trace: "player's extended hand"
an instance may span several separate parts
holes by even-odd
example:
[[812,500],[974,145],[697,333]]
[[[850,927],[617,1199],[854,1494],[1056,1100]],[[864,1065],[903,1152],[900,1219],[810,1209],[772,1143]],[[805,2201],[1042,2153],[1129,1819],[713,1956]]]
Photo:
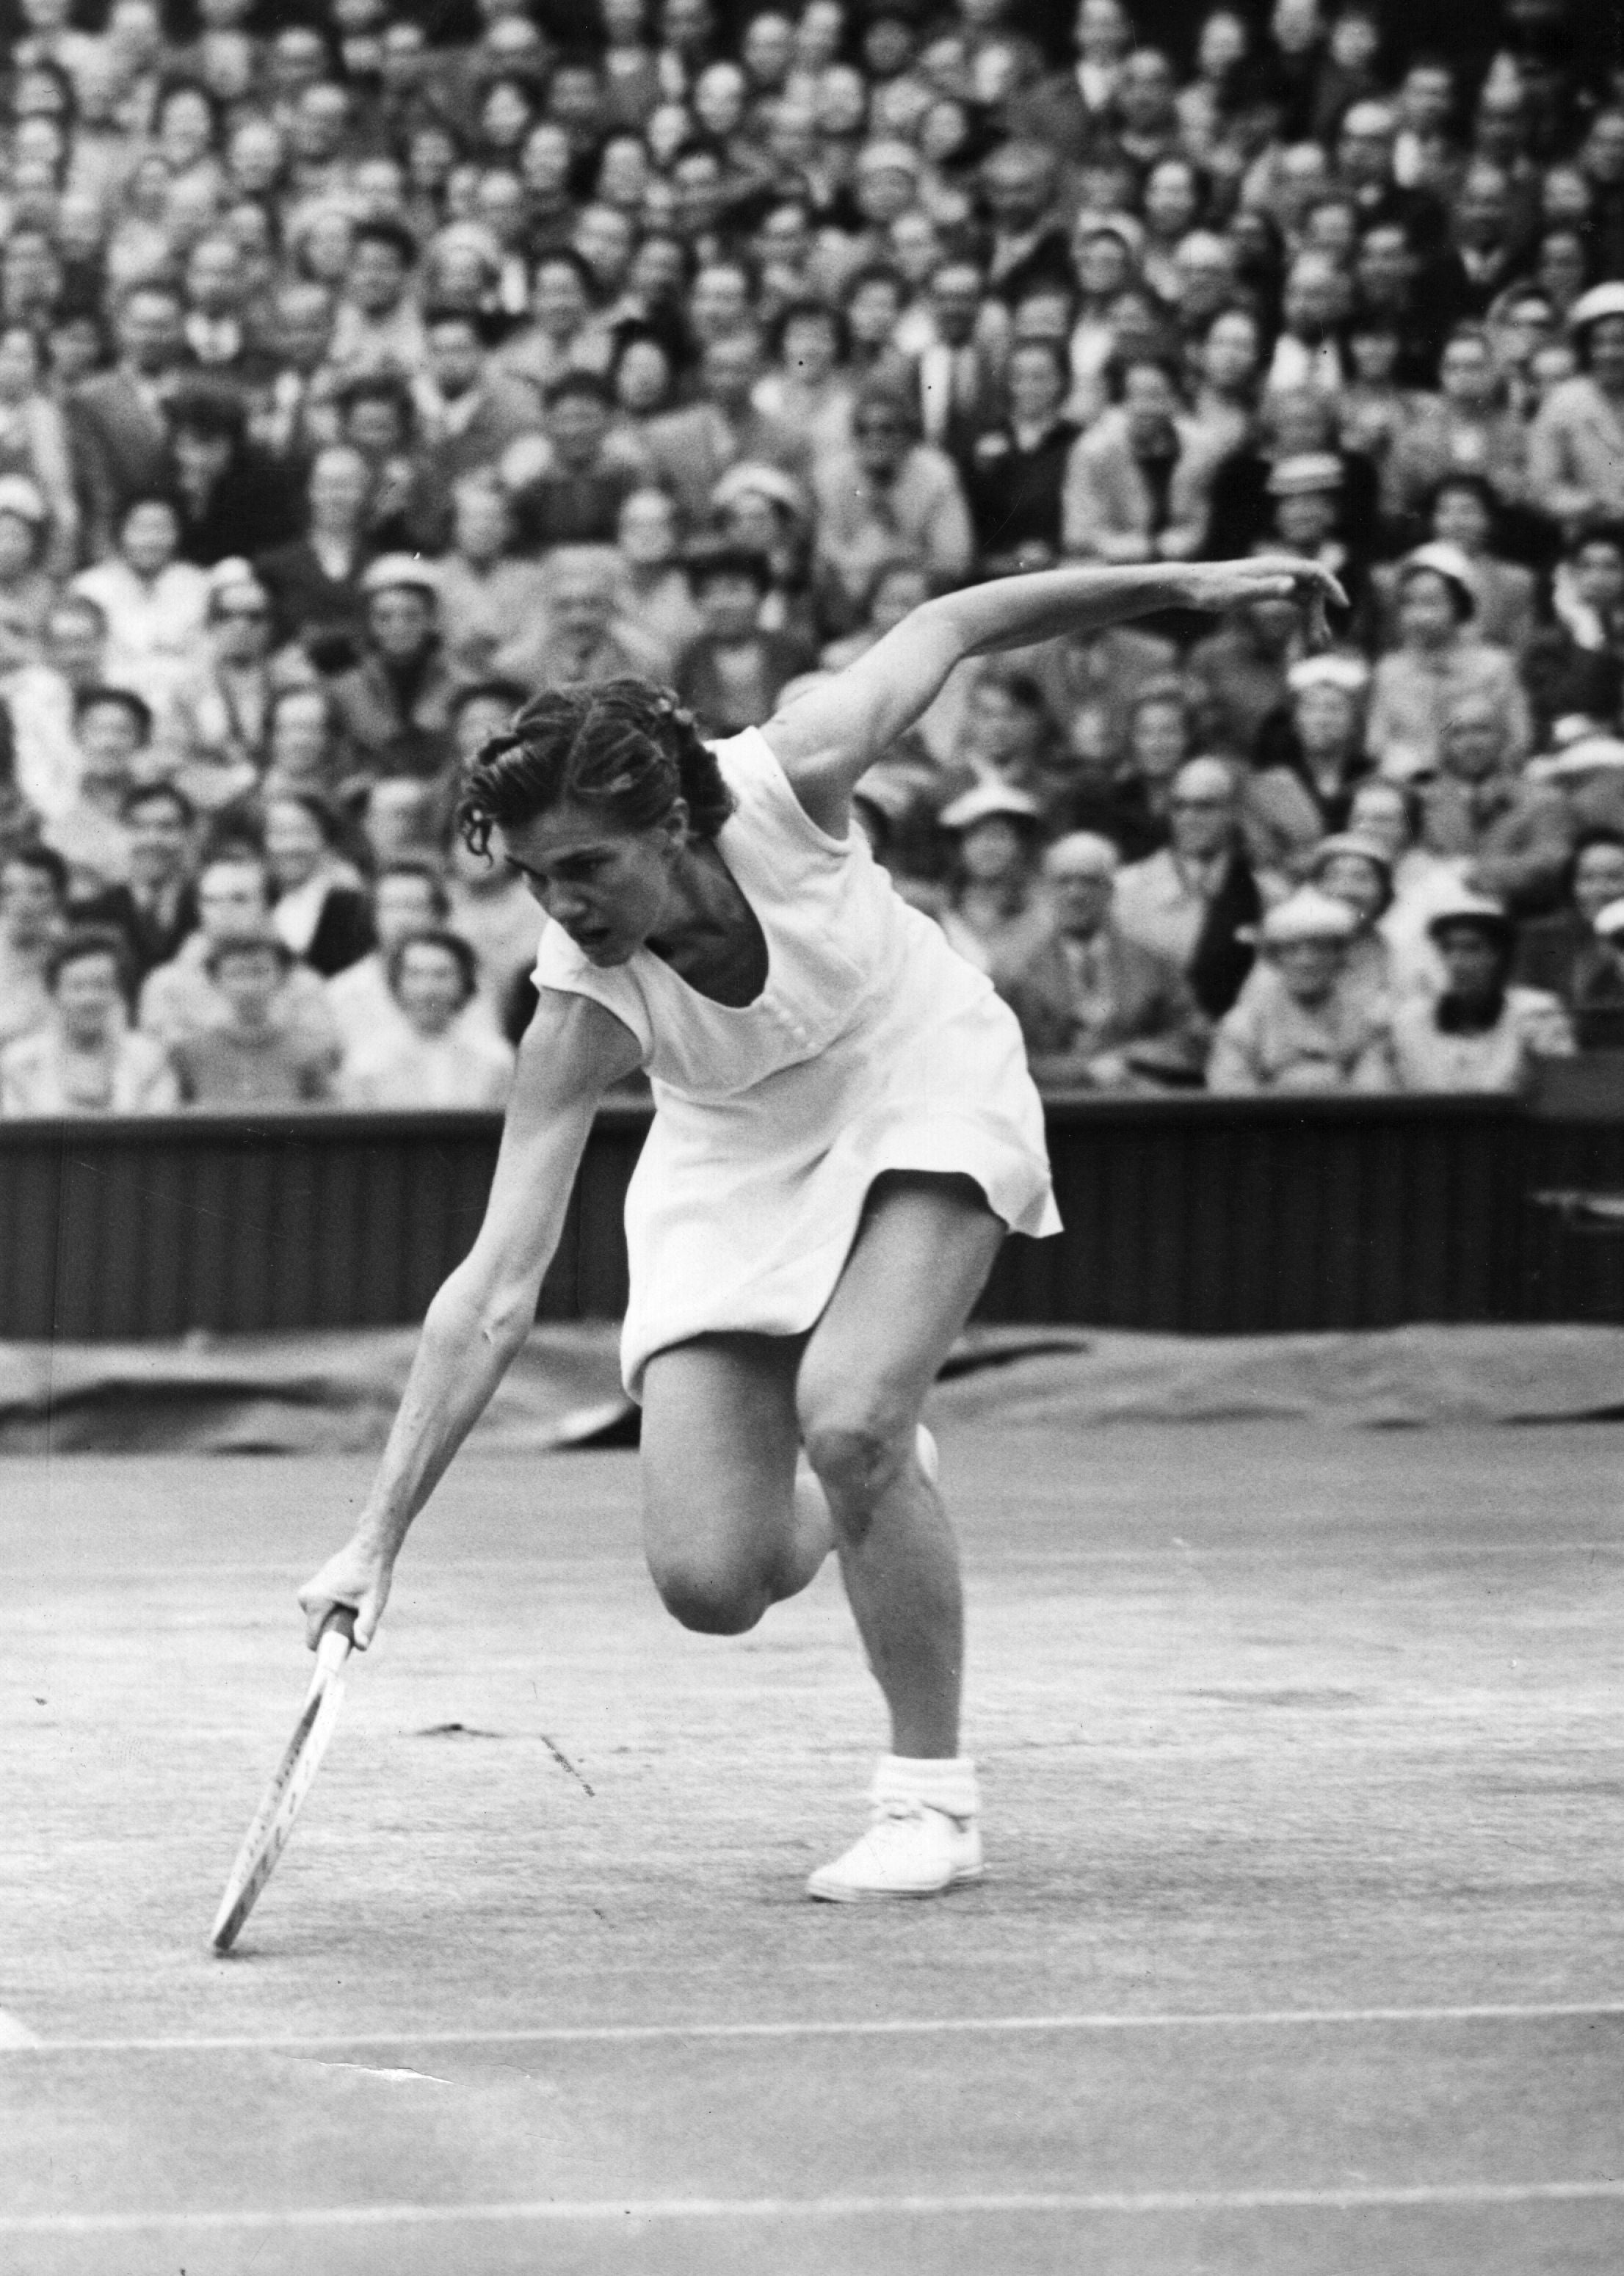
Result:
[[354,1648],[364,1650],[370,1642],[389,1597],[393,1561],[373,1544],[358,1535],[326,1562],[299,1592],[299,1602],[306,1615],[307,1644],[315,1650],[325,1620],[335,1605],[348,1605],[355,1610]]
[[1321,565],[1294,555],[1260,555],[1226,562],[1191,565],[1192,604],[1205,611],[1226,611],[1263,600],[1289,600],[1308,612],[1309,636],[1317,645],[1324,645],[1331,638],[1325,613],[1328,604],[1347,609],[1347,598],[1336,577]]

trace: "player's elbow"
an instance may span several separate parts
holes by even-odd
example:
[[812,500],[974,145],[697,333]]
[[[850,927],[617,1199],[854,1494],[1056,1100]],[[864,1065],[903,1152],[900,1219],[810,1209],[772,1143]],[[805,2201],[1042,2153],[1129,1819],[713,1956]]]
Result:
[[539,1291],[539,1274],[519,1276],[507,1272],[486,1276],[476,1271],[472,1258],[448,1278],[431,1304],[425,1325],[459,1345],[471,1345],[511,1357],[523,1343],[535,1319]]

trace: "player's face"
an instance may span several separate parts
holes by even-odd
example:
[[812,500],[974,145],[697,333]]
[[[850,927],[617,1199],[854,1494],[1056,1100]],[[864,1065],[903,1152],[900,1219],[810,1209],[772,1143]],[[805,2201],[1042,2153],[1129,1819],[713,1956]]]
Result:
[[665,822],[646,830],[622,831],[607,824],[601,816],[563,804],[523,824],[496,832],[498,851],[548,915],[559,924],[594,965],[612,966],[626,962],[670,914],[673,869],[684,842],[687,816],[680,805]]

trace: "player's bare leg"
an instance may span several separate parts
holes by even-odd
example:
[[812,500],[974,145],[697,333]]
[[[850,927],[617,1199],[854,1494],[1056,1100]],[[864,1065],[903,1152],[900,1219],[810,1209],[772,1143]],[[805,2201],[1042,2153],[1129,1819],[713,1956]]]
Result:
[[644,1370],[642,1430],[645,1542],[650,1571],[670,1610],[688,1627],[713,1633],[736,1634],[755,1625],[769,1605],[807,1587],[834,1544],[828,1502],[815,1477],[796,1475],[799,1433],[793,1383],[803,1339],[721,1334],[706,1336],[656,1354]]
[[844,1581],[869,1659],[890,1708],[893,1750],[876,1778],[877,1824],[847,1856],[811,1878],[812,1893],[835,1899],[872,1893],[924,1893],[980,1871],[974,1766],[958,1754],[964,1621],[958,1551],[934,1483],[921,1465],[916,1431],[922,1402],[985,1282],[1004,1230],[969,1179],[889,1174],[877,1182],[839,1286],[804,1350],[796,1396],[808,1453],[830,1499]]

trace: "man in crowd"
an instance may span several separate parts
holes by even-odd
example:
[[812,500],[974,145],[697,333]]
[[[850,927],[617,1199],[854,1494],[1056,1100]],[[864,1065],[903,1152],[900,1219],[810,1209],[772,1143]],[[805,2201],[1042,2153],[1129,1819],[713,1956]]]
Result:
[[1108,839],[1081,831],[1063,837],[1048,847],[1042,875],[1056,917],[1054,937],[1002,990],[1020,1020],[1034,1074],[1046,1086],[1114,1091],[1159,1083],[1195,1083],[1200,1076],[1208,1042],[1208,1028],[1177,963],[1127,937],[1113,921],[1112,906],[1119,859]]

